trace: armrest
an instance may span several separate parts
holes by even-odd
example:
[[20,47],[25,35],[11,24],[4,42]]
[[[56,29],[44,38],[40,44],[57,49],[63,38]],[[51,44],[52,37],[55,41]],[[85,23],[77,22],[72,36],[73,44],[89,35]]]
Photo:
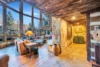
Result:
[[0,66],[3,67],[8,67],[9,56],[7,55],[3,55],[1,56],[0,57]]

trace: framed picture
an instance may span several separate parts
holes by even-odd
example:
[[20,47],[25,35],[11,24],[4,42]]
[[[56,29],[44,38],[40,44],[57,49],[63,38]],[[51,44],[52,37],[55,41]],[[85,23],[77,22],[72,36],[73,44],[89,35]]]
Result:
[[75,28],[75,32],[78,33],[82,33],[82,28]]

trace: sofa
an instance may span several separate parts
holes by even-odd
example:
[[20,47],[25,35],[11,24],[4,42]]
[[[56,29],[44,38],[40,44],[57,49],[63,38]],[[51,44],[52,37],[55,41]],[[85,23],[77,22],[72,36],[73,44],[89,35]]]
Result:
[[9,56],[7,55],[0,55],[0,67],[8,67]]
[[[45,42],[45,40],[39,39],[37,39],[33,41],[29,40],[17,39],[15,40],[15,44],[16,50],[20,53],[18,54],[23,55],[29,53],[29,48],[25,45],[33,42],[34,42],[40,45],[43,45]],[[30,50],[37,54],[37,48],[36,47],[32,47],[32,50]]]

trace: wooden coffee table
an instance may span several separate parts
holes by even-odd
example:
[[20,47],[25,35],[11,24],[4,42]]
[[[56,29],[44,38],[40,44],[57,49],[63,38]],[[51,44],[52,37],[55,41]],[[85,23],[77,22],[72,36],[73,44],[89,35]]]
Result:
[[34,47],[36,47],[38,52],[38,49],[39,44],[37,43],[33,43],[35,42],[27,44],[26,43],[27,49],[28,47],[30,54],[31,52],[30,57],[32,56],[32,51],[30,50]]

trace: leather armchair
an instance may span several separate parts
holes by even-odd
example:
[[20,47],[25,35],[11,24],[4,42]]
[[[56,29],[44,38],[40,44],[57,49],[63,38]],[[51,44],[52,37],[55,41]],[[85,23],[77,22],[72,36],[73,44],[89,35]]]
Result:
[[8,67],[9,56],[7,55],[4,55],[0,56],[0,67]]

